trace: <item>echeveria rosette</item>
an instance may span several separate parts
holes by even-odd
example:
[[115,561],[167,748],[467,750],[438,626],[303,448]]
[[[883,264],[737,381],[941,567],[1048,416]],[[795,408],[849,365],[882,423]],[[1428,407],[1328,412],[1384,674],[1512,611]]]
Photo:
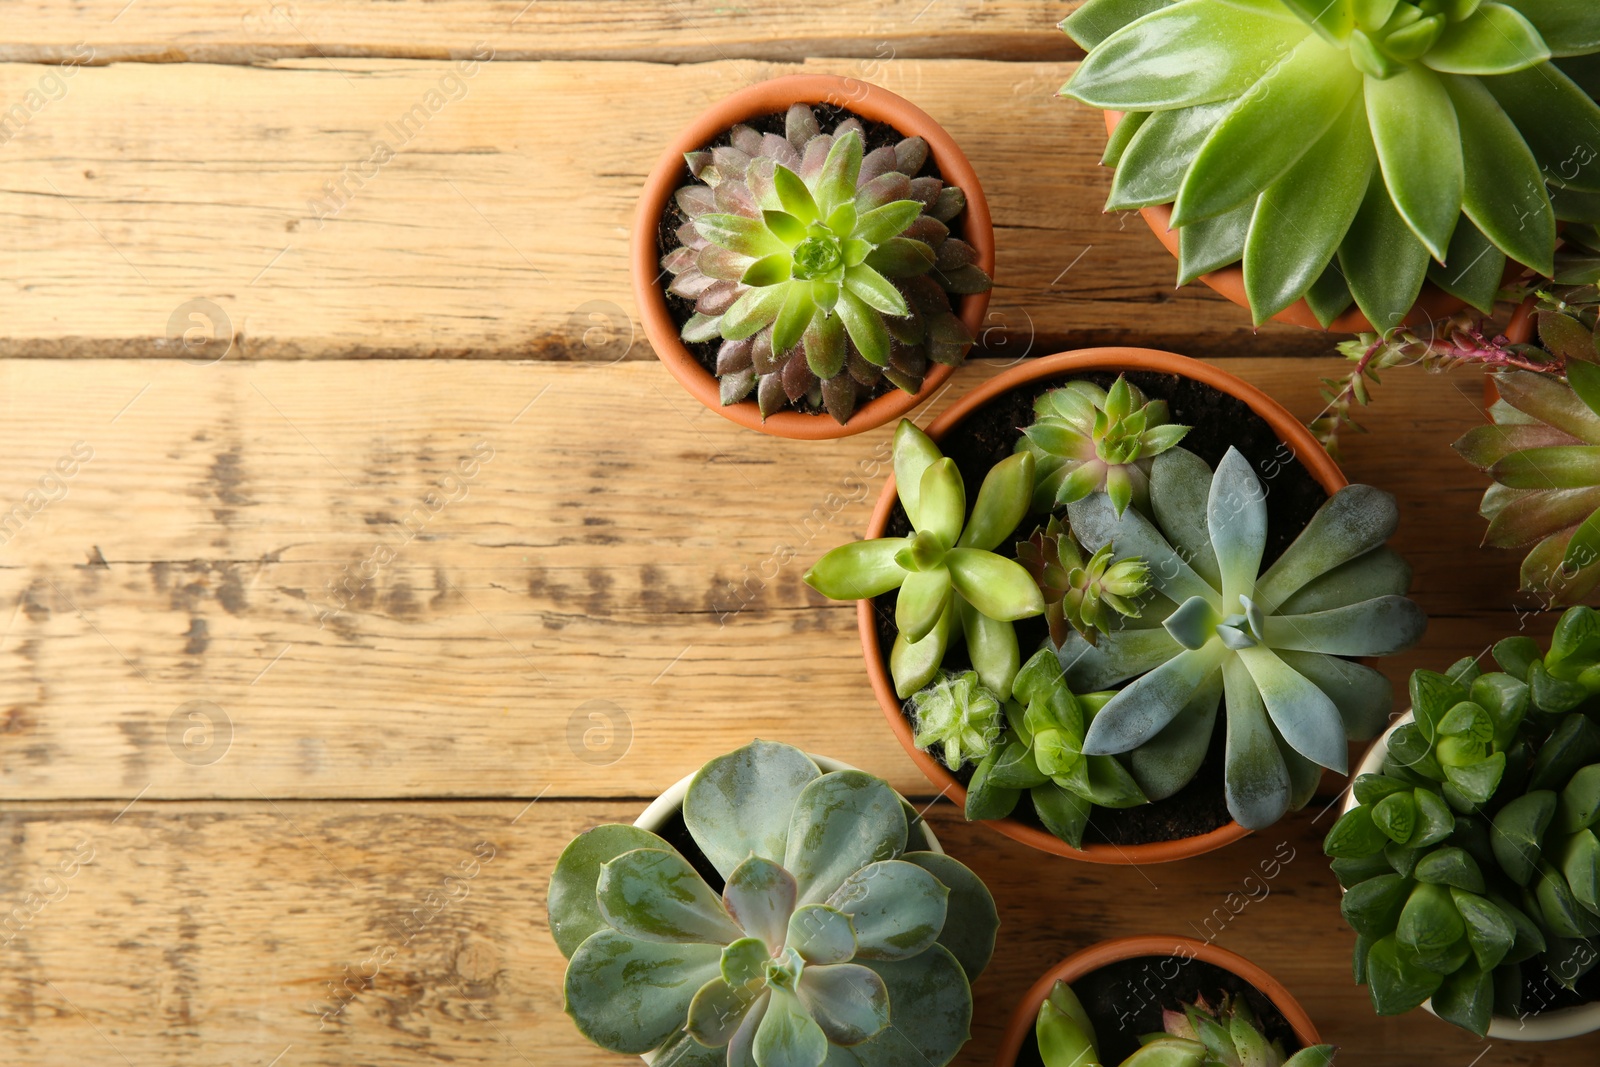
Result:
[[1092,645],[1119,620],[1140,617],[1139,600],[1149,589],[1148,565],[1140,558],[1117,559],[1110,543],[1091,553],[1085,552],[1068,529],[1053,515],[1043,527],[1037,528],[1028,540],[1016,544],[1017,561],[1030,571],[1045,598],[1051,641],[1058,645],[1065,644],[1069,632],[1074,630]]
[[1110,692],[1075,694],[1067,684],[1058,659],[1048,647],[1033,655],[1016,675],[1012,698],[1003,704],[1007,728],[1002,740],[977,767],[967,787],[965,814],[970,821],[1008,817],[1026,793],[1041,823],[1054,835],[1079,850],[1093,807],[1130,808],[1149,802],[1130,772],[1116,756],[1084,755],[1083,737],[1098,712],[1114,694]]
[[721,341],[716,369],[723,404],[737,403],[754,392],[763,418],[788,405],[822,406],[841,424],[849,420],[859,399],[883,377],[910,394],[920,389],[928,361],[958,365],[974,339],[951,308],[948,294],[986,291],[991,284],[970,244],[949,235],[948,225],[966,206],[962,192],[934,177],[917,177],[929,154],[926,142],[915,136],[865,154],[861,123],[849,118],[824,135],[811,108],[796,103],[786,115],[786,135],[763,134],[744,124],[733,128],[730,145],[685,155],[691,173],[702,182],[679,189],[676,203],[689,218],[677,234],[681,245],[664,256],[662,267],[674,276],[667,291],[695,303],[695,313],[681,328],[685,342]]
[[1085,737],[1085,753],[1126,754],[1134,776],[1152,800],[1170,796],[1190,780],[1206,757],[1220,701],[1226,699],[1225,789],[1230,813],[1243,826],[1259,830],[1310,800],[1324,768],[1345,772],[1348,741],[1369,738],[1383,729],[1390,705],[1390,685],[1380,672],[1349,659],[1390,654],[1414,645],[1427,625],[1421,609],[1406,597],[1411,571],[1385,544],[1398,522],[1393,497],[1368,485],[1346,486],[1329,499],[1274,564],[1261,569],[1267,534],[1266,491],[1243,455],[1231,447],[1213,474],[1202,459],[1180,448],[1156,458],[1151,477],[1151,516],[1131,508],[1119,518],[1102,493],[1070,506],[1070,524],[1085,546],[1116,545],[1116,551],[1145,558],[1156,594],[1139,619],[1105,636],[1093,647],[1075,636],[1058,653],[1074,689],[1100,689],[1128,682],[1099,712]]
[[[1140,1047],[1117,1067],[1200,1067],[1247,1064],[1251,1067],[1329,1067],[1336,1051],[1332,1045],[1310,1046],[1287,1056],[1280,1042],[1268,1039],[1244,998],[1224,995],[1215,1009],[1202,997],[1177,1009],[1163,1008],[1163,1032],[1142,1036]],[[1058,980],[1041,1006],[1035,1022],[1036,1041],[1044,1067],[1096,1067],[1101,1064],[1094,1024],[1069,984]]]
[[1600,191],[1600,153],[1585,149],[1600,126],[1600,105],[1562,69],[1565,64],[1592,82],[1592,68],[1576,59],[1600,51],[1600,8],[1588,0],[1251,0],[1089,0],[1062,25],[1090,53],[1062,92],[1095,107],[1127,113],[1105,157],[1116,168],[1108,211],[1172,203],[1171,224],[1180,234],[1179,284],[1242,259],[1246,293],[1257,324],[1304,297],[1325,326],[1354,302],[1379,331],[1396,327],[1414,303],[1425,277],[1484,311],[1490,310],[1508,258],[1550,276],[1561,201],[1553,209],[1549,185],[1585,198]]
[[1119,375],[1109,391],[1086,381],[1075,381],[1040,396],[1035,403],[1035,419],[1018,440],[1015,451],[1032,453],[1038,465],[1033,510],[1046,513],[1100,490],[1108,493],[1119,514],[1130,504],[1144,509],[1148,501],[1148,475],[1152,459],[1181,441],[1190,427],[1170,424],[1166,401],[1150,399]]
[[1494,1014],[1515,1017],[1523,1013],[1524,968],[1535,966],[1570,988],[1600,960],[1600,811],[1600,732],[1593,698],[1600,688],[1600,618],[1589,608],[1575,608],[1562,615],[1547,655],[1528,637],[1509,638],[1493,647],[1498,670],[1485,672],[1471,658],[1442,673],[1415,671],[1410,683],[1414,720],[1390,734],[1380,773],[1361,775],[1354,784],[1355,805],[1335,824],[1323,845],[1346,892],[1342,912],[1358,935],[1354,969],[1381,1014],[1401,1014],[1429,999],[1439,1016],[1483,1036]]
[[1454,443],[1457,452],[1494,480],[1482,499],[1480,514],[1490,522],[1483,541],[1495,547],[1528,549],[1521,568],[1522,588],[1554,606],[1585,600],[1600,582],[1600,366],[1572,359],[1567,365],[1567,384],[1553,376],[1527,371],[1501,372],[1493,378],[1500,397],[1489,409],[1494,424],[1474,428]]
[[828,551],[803,577],[808,585],[834,600],[868,599],[898,588],[895,622],[898,631],[889,659],[897,694],[904,700],[934,679],[952,641],[964,638],[971,663],[984,685],[1005,700],[1021,661],[1013,621],[1044,613],[1044,599],[1025,567],[993,550],[1008,539],[1028,510],[1034,484],[1034,457],[1022,452],[1005,458],[987,472],[969,516],[964,482],[953,461],[942,456],[936,444],[908,420],[901,420],[894,437],[893,461],[898,498],[914,532],[906,537],[853,542]]
[[914,744],[923,751],[938,749],[938,758],[953,772],[969,762],[977,763],[989,755],[1000,736],[1002,723],[1000,698],[982,685],[975,671],[954,672],[942,671],[934,682],[912,695],[910,709],[914,730]]
[[719,895],[667,841],[638,827],[605,824],[579,836],[564,850],[550,884],[550,930],[569,961],[565,979],[566,1009],[586,1037],[612,1052],[657,1055],[677,1065],[744,1067],[886,1067],[907,1062],[946,1065],[967,1039],[972,1007],[970,984],[987,964],[998,923],[992,897],[973,872],[946,855],[907,849],[909,806],[884,781],[859,771],[823,772],[803,753],[787,745],[759,741],[706,764],[693,778],[682,808],[687,831],[725,882]]

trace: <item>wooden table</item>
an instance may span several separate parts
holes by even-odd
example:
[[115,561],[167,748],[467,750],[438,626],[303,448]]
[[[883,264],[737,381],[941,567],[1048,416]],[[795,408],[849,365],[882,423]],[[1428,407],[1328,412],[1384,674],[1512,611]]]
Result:
[[[1317,376],[1342,371],[1325,336],[1278,327],[1252,332],[1243,313],[1200,289],[1172,290],[1173,263],[1135,216],[1104,216],[1099,117],[1053,97],[1077,54],[1054,25],[1070,7],[1031,0],[775,0],[744,6],[689,0],[260,0],[17,0],[0,31],[0,176],[7,256],[0,307],[1,509],[0,764],[4,905],[0,992],[5,1064],[625,1064],[585,1044],[561,1012],[559,956],[544,927],[544,886],[562,843],[595,822],[632,819],[649,797],[708,758],[760,734],[870,768],[916,798],[932,792],[884,727],[861,666],[853,605],[825,603],[799,580],[807,561],[861,532],[879,486],[851,480],[888,431],[806,446],[742,431],[698,406],[667,376],[638,332],[623,260],[634,196],[665,135],[733,88],[796,69],[849,73],[894,89],[928,110],[961,141],[986,184],[1000,250],[986,351],[921,420],[1016,358],[1113,341],[1213,357],[1308,417],[1319,411]],[[987,1063],[1015,997],[1053,960],[1100,938],[1153,931],[1211,936],[1281,976],[1354,1065],[1593,1063],[1584,1045],[1484,1045],[1424,1015],[1378,1020],[1348,976],[1349,934],[1318,841],[1331,819],[1309,810],[1232,849],[1174,866],[1118,870],[1041,857],[939,805],[930,814],[946,845],[992,885],[1005,922],[962,1064]],[[1478,481],[1448,444],[1481,417],[1477,378],[1395,372],[1345,459],[1349,474],[1398,493],[1418,597],[1434,619],[1425,643],[1387,668],[1438,667],[1523,627],[1543,637],[1552,619],[1524,615],[1513,556],[1479,548]],[[1265,897],[1246,880],[1267,856],[1293,854]]]

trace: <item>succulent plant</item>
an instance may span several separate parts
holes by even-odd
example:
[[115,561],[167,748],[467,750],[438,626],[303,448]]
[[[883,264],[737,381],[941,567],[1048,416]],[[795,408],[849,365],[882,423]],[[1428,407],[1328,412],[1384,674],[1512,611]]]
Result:
[[1148,562],[1153,596],[1141,618],[1090,645],[1074,635],[1058,652],[1072,688],[1090,691],[1128,682],[1098,713],[1085,736],[1083,752],[1100,755],[1128,753],[1132,774],[1152,800],[1169,796],[1193,778],[1208,750],[1220,700],[1226,697],[1226,796],[1232,817],[1252,830],[1265,827],[1311,798],[1323,768],[1345,771],[1348,740],[1374,736],[1385,725],[1391,690],[1382,673],[1345,658],[1386,655],[1414,645],[1427,625],[1420,607],[1405,597],[1411,574],[1404,561],[1384,546],[1399,517],[1392,496],[1370,486],[1350,485],[1333,494],[1276,562],[1261,569],[1267,534],[1265,491],[1244,456],[1231,447],[1213,474],[1202,459],[1181,448],[1157,457],[1151,475],[1151,520],[1134,508],[1120,516],[1102,493],[1069,506],[1070,524],[1086,547],[1109,545]]
[[976,672],[971,670],[958,673],[943,671],[933,683],[913,694],[911,702],[912,719],[915,727],[914,743],[925,752],[939,746],[941,761],[951,770],[959,770],[967,761],[980,762],[993,750],[1001,732],[1001,705],[999,699],[980,682]]
[[[1089,54],[1062,92],[1092,106],[1125,113],[1104,159],[1116,167],[1108,211],[1170,203],[1180,245],[1179,283],[1242,259],[1246,293],[1257,324],[1304,296],[1324,326],[1354,302],[1379,331],[1399,325],[1428,275],[1442,288],[1482,308],[1492,303],[1508,257],[1546,276],[1551,273],[1557,219],[1583,213],[1557,196],[1554,208],[1548,184],[1583,197],[1600,191],[1600,156],[1589,145],[1600,122],[1591,68],[1575,59],[1600,51],[1600,12],[1585,0],[1250,0],[1088,0],[1062,26]],[[1565,65],[1591,84],[1588,92],[1563,71]]]
[[1006,699],[1021,659],[1012,621],[1044,613],[1044,599],[1026,568],[993,551],[1011,535],[1028,510],[1034,483],[1034,457],[1026,453],[1010,455],[988,471],[969,516],[963,480],[953,461],[942,456],[936,444],[908,420],[901,420],[894,437],[893,460],[898,497],[914,531],[910,536],[853,542],[828,551],[803,577],[808,585],[835,600],[871,598],[898,588],[895,622],[898,630],[889,661],[898,694],[903,700],[935,678],[951,641],[964,635],[972,665],[985,686]]
[[1070,531],[1053,515],[1044,527],[1037,528],[1028,540],[1016,544],[1017,560],[1032,574],[1046,601],[1046,615],[1052,642],[1062,646],[1073,629],[1092,645],[1118,618],[1137,619],[1141,613],[1137,602],[1149,589],[1149,568],[1143,560],[1136,558],[1114,559],[1113,545],[1107,544],[1091,554],[1085,551]]
[[685,154],[690,173],[699,181],[680,188],[675,200],[688,219],[676,234],[680,243],[661,260],[673,277],[667,291],[696,305],[680,332],[687,343],[721,340],[716,369],[723,404],[737,403],[754,392],[763,418],[792,403],[824,408],[842,425],[861,399],[885,378],[910,394],[920,389],[928,361],[959,365],[974,338],[952,311],[948,294],[985,292],[991,285],[971,245],[949,234],[948,224],[966,207],[963,192],[935,177],[917,177],[929,154],[926,142],[915,136],[865,154],[863,127],[852,117],[824,135],[811,108],[797,103],[788,110],[784,137],[736,125],[727,146]]
[[[1279,1041],[1269,1041],[1244,998],[1224,995],[1215,1009],[1202,996],[1194,1003],[1163,1011],[1163,1031],[1140,1038],[1142,1047],[1121,1062],[1120,1067],[1207,1067],[1244,1064],[1250,1067],[1326,1067],[1333,1062],[1335,1048],[1330,1045],[1309,1046],[1288,1056]],[[1068,984],[1058,980],[1039,1010],[1035,1026],[1036,1040],[1044,1067],[1099,1067],[1100,1062],[1093,1022]]]
[[[1521,567],[1521,587],[1553,605],[1567,605],[1588,597],[1600,580],[1600,366],[1574,358],[1566,364],[1566,383],[1551,375],[1527,371],[1500,372],[1493,379],[1500,398],[1489,408],[1493,423],[1470,430],[1453,445],[1459,454],[1493,478],[1479,511],[1489,522],[1484,542],[1497,547],[1529,549]],[[1592,332],[1588,340],[1591,351],[1595,351]]]
[[675,1067],[819,1067],[823,1064],[948,1064],[966,1040],[973,1006],[969,985],[988,963],[998,923],[992,897],[973,872],[944,854],[907,850],[910,807],[883,780],[855,770],[824,773],[803,753],[787,745],[758,741],[704,765],[690,784],[682,809],[688,833],[724,883],[719,894],[665,839],[637,827],[605,824],[581,835],[563,850],[548,894],[550,929],[568,962],[565,980],[566,1009],[586,1038],[614,1052],[654,1053]]
[[1034,455],[1038,472],[1033,505],[1035,511],[1048,512],[1100,490],[1107,491],[1119,515],[1131,503],[1144,509],[1148,501],[1148,475],[1152,458],[1180,442],[1190,427],[1171,425],[1165,400],[1147,400],[1142,392],[1119,375],[1109,391],[1081,379],[1041,395],[1035,403],[1035,419],[1017,442],[1016,450]]
[[1483,1036],[1493,1015],[1521,1015],[1525,967],[1537,966],[1568,988],[1600,961],[1600,842],[1593,829],[1600,821],[1600,728],[1594,696],[1600,689],[1600,618],[1589,608],[1573,608],[1561,617],[1548,656],[1529,638],[1506,639],[1492,649],[1499,671],[1482,672],[1473,659],[1462,660],[1444,674],[1417,670],[1410,684],[1414,719],[1389,735],[1381,773],[1360,775],[1354,784],[1355,805],[1332,828],[1323,845],[1346,892],[1342,912],[1356,932],[1355,971],[1381,1014],[1402,1014],[1428,999],[1439,1016]]
[[1116,757],[1083,754],[1083,738],[1097,711],[1114,695],[1109,692],[1076,695],[1069,689],[1056,656],[1049,648],[1038,651],[1018,672],[1013,687],[1013,699],[1004,702],[1007,729],[1002,744],[996,745],[977,767],[968,786],[965,814],[969,820],[999,819],[1010,815],[1026,791],[1041,822],[1052,834],[1079,849],[1093,807],[1128,808],[1149,802],[1132,776]]

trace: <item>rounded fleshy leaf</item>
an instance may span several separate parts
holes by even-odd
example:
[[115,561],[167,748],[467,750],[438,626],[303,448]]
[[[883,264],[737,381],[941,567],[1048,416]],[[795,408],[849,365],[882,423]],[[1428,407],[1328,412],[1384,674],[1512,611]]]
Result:
[[840,771],[827,774],[808,783],[793,804],[783,866],[797,878],[801,904],[822,902],[852,874],[871,863],[893,858],[905,850],[907,823],[898,794],[881,779],[859,771]]
[[999,922],[996,906],[991,893],[981,879],[961,862],[941,853],[917,851],[905,853],[899,859],[923,867],[946,888],[946,921],[937,941],[955,956],[970,982],[975,981],[987,966],[992,954]]
[[578,947],[566,971],[564,986],[567,1011],[585,1037],[607,1050],[638,1055],[655,1049],[684,1024],[695,994],[708,982],[717,977],[720,947],[707,944],[674,944],[640,941],[608,929],[596,932]]
[[809,965],[827,965],[847,962],[856,955],[857,940],[850,916],[836,908],[825,904],[808,904],[795,911],[788,922],[784,944],[794,950]]
[[783,945],[790,917],[794,911],[798,890],[793,876],[772,860],[754,854],[742,863],[727,877],[722,899],[727,910],[744,932],[773,947]]
[[[952,597],[947,604],[946,611],[928,634],[919,641],[909,642],[903,634],[897,634],[890,655],[890,667],[897,695],[903,700],[930,683],[937,675],[957,619],[957,597]],[[997,688],[985,680],[991,689]]]
[[699,1043],[710,1048],[723,1048],[729,1044],[761,991],[732,986],[720,976],[710,980],[697,991],[689,1006],[685,1031]]
[[910,543],[911,538],[884,538],[865,541],[849,542],[830,550],[804,575],[804,582],[833,600],[867,599],[899,587],[908,574],[895,560],[896,554]]
[[910,641],[915,642],[925,637],[947,610],[951,593],[951,579],[949,571],[943,566],[928,570],[910,572],[906,575],[896,602],[895,622],[898,630]]
[[1266,493],[1248,461],[1236,448],[1230,447],[1218,465],[1212,481],[1207,507],[1207,523],[1221,578],[1224,610],[1235,611],[1239,596],[1253,596],[1266,538]]
[[1346,562],[1369,552],[1386,542],[1398,526],[1398,508],[1392,495],[1370,486],[1356,484],[1341,489],[1320,508],[1296,539],[1256,582],[1256,599],[1269,613],[1308,583]]
[[595,894],[602,915],[613,928],[635,939],[676,943],[712,943],[724,945],[742,936],[742,931],[734,924],[716,893],[710,888],[684,857],[674,851],[659,849],[636,849],[611,860],[602,867]]
[[1272,648],[1314,652],[1353,657],[1389,655],[1413,646],[1421,638],[1427,627],[1427,618],[1415,602],[1401,596],[1384,596],[1335,609],[1298,615],[1267,616],[1264,641]]
[[828,897],[829,904],[850,916],[856,935],[856,954],[862,959],[902,959],[917,955],[936,941],[945,924],[948,890],[931,872],[916,864],[897,859],[870,864],[853,874]]
[[844,285],[867,305],[880,313],[897,317],[904,317],[910,314],[910,309],[904,297],[894,285],[870,266],[862,264],[846,268]]
[[1021,663],[1018,641],[1012,623],[984,615],[958,594],[954,599],[969,657],[981,683],[1002,700],[1010,698],[1012,685]]
[[550,931],[564,957],[569,957],[588,936],[608,926],[596,899],[596,887],[605,864],[623,854],[638,849],[671,849],[670,845],[657,835],[637,827],[621,824],[605,824],[584,832],[572,840],[561,853],[549,883],[547,898]]
[[880,313],[869,306],[851,291],[844,289],[839,292],[839,299],[834,311],[842,318],[846,330],[862,357],[870,363],[881,367],[887,365],[890,353],[890,337]]
[[1277,822],[1290,807],[1291,782],[1261,696],[1251,675],[1237,657],[1223,663],[1226,709],[1225,791],[1228,809],[1233,818],[1248,829],[1263,829]]
[[1008,622],[1041,614],[1046,610],[1043,597],[1028,571],[1013,560],[992,553],[970,548],[954,548],[945,557],[955,590],[969,603],[985,616],[998,621]]
[[776,863],[782,863],[789,845],[789,826],[798,800],[822,773],[802,751],[784,744],[759,740],[709,762],[696,773],[688,789],[683,810],[685,822],[692,836],[713,866],[726,878],[753,854]]
[[1152,738],[1170,723],[1189,702],[1195,692],[1222,662],[1226,650],[1217,642],[1198,650],[1185,650],[1136,679],[1120,691],[1102,708],[1086,732],[1082,748],[1085,755],[1113,755],[1132,750]]
[[1531,22],[1513,7],[1493,2],[1482,4],[1471,16],[1451,24],[1422,58],[1424,64],[1436,71],[1465,75],[1484,75],[1510,73],[1533,66],[1550,58],[1551,51]]
[[1409,67],[1392,78],[1382,79],[1366,76],[1365,97],[1369,123],[1383,177],[1398,212],[1436,260],[1445,260],[1450,238],[1460,213],[1464,191],[1464,167],[1461,139],[1455,108],[1439,76],[1423,68]]
[[953,546],[961,534],[966,514],[966,500],[963,482],[953,460],[942,457],[925,468],[921,477],[918,498],[918,513],[913,527],[920,533],[932,534],[944,546]]
[[938,943],[919,956],[906,960],[869,960],[861,964],[881,976],[887,988],[892,1011],[892,1025],[850,1050],[863,1067],[897,1067],[949,1063],[969,1038],[972,1007],[970,987],[957,959]]
[[755,1033],[752,1051],[755,1062],[761,1067],[821,1067],[829,1052],[827,1037],[794,992],[780,987],[770,989],[770,1001]]
[[1033,491],[1035,460],[1029,452],[1013,454],[991,467],[981,486],[970,517],[957,544],[962,547],[992,551],[1008,538],[1027,514]]
[[883,1030],[891,1022],[888,990],[881,977],[865,966],[849,964],[808,967],[802,974],[796,990],[800,999],[832,1044],[847,1047],[857,1045]]
[[1312,762],[1342,774],[1347,771],[1348,749],[1342,717],[1332,699],[1311,681],[1295,671],[1269,649],[1256,647],[1240,650],[1238,654],[1256,685],[1269,716],[1283,738],[1293,749]]

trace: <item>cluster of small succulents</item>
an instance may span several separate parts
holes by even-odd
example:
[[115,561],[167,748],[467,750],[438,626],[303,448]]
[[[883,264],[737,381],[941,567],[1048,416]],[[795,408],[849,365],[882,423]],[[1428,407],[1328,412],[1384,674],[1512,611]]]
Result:
[[1346,892],[1342,912],[1356,932],[1355,971],[1380,1014],[1403,1013],[1429,999],[1438,1016],[1483,1036],[1493,1015],[1516,1016],[1542,1006],[1522,1003],[1526,977],[1540,973],[1570,988],[1600,959],[1600,808],[1600,614],[1579,606],[1562,615],[1547,655],[1529,638],[1507,638],[1492,649],[1499,671],[1484,672],[1469,658],[1442,674],[1418,670],[1410,682],[1414,721],[1398,727],[1389,739],[1381,772],[1356,779],[1353,806],[1329,832],[1324,847]]
[[1324,326],[1355,303],[1378,330],[1395,328],[1413,305],[1425,279],[1479,307],[1491,305],[1509,259],[1550,276],[1558,219],[1582,219],[1600,188],[1600,155],[1583,147],[1600,123],[1588,56],[1600,50],[1600,22],[1581,0],[1415,0],[1087,0],[1062,26],[1089,54],[1062,92],[1092,106],[1124,112],[1103,161],[1116,167],[1108,211],[1172,203],[1171,225],[1179,232],[1179,283],[1242,260],[1245,291],[1258,324],[1303,297]]
[[1133,775],[1152,800],[1170,796],[1191,780],[1209,751],[1219,703],[1225,701],[1227,738],[1225,784],[1229,812],[1245,827],[1262,828],[1309,801],[1324,768],[1345,771],[1348,740],[1372,737],[1383,727],[1390,702],[1390,685],[1380,673],[1349,658],[1387,655],[1415,644],[1427,624],[1421,609],[1405,596],[1411,571],[1385,544],[1398,520],[1393,497],[1367,485],[1349,485],[1329,499],[1276,561],[1262,569],[1267,533],[1266,491],[1247,460],[1231,447],[1213,473],[1201,458],[1178,447],[1156,457],[1150,475],[1150,515],[1132,507],[1121,515],[1103,493],[1068,506],[1069,521],[1083,545],[1097,549],[1109,543],[1148,562],[1152,594],[1139,617],[1091,644],[1073,634],[1059,652],[1067,680],[1075,690],[1097,690],[1126,683],[1095,717],[1083,741],[1086,754],[1127,754]]
[[1138,601],[1150,588],[1148,563],[1137,557],[1117,559],[1110,543],[1089,554],[1054,514],[1044,526],[1037,528],[1028,540],[1016,544],[1017,561],[1029,570],[1044,597],[1051,641],[1058,646],[1064,644],[1072,630],[1092,644],[1120,618],[1135,619],[1140,616]]
[[983,292],[991,286],[972,246],[950,234],[949,225],[966,207],[963,193],[934,176],[918,176],[928,158],[928,145],[917,136],[866,153],[862,124],[850,117],[824,135],[812,108],[795,103],[786,115],[784,136],[735,125],[728,145],[685,155],[694,182],[678,190],[675,203],[688,218],[661,264],[673,277],[667,291],[695,305],[680,334],[689,343],[721,341],[715,366],[723,405],[737,403],[753,394],[764,418],[787,406],[823,410],[843,424],[884,379],[910,394],[919,390],[929,362],[958,365],[974,340],[952,309],[949,295]]
[[942,1067],[966,1042],[973,1007],[969,985],[988,963],[998,922],[992,897],[974,873],[947,855],[909,849],[916,815],[884,781],[859,771],[822,772],[806,754],[786,745],[759,741],[709,762],[695,775],[683,804],[683,819],[697,847],[725,882],[719,894],[667,840],[631,825],[600,825],[570,842],[557,863],[548,894],[550,929],[568,962],[565,980],[566,1009],[586,1038],[613,1052],[656,1055],[676,1067],[811,1067],[844,1062],[871,1067],[913,1062]]
[[1027,512],[1034,488],[1034,457],[1023,452],[1006,458],[988,471],[969,514],[964,482],[953,461],[943,456],[934,442],[908,420],[901,420],[894,437],[893,462],[898,498],[914,532],[909,536],[847,543],[826,553],[803,577],[807,584],[834,600],[865,599],[898,589],[895,620],[898,633],[889,658],[897,693],[904,700],[935,679],[951,642],[964,637],[971,664],[984,685],[1002,699],[1008,697],[1021,660],[1013,621],[1043,614],[1045,602],[1030,573],[1017,562],[993,551],[1008,539]]
[[[1335,1049],[1329,1045],[1315,1045],[1287,1054],[1280,1041],[1266,1039],[1260,1023],[1243,998],[1223,995],[1215,1009],[1202,997],[1178,1010],[1163,1010],[1163,1031],[1141,1037],[1141,1047],[1122,1061],[1119,1067],[1240,1067],[1326,1067],[1333,1062]],[[1035,1024],[1036,1042],[1044,1067],[1101,1067],[1094,1025],[1069,984],[1058,981],[1040,1008]]]

